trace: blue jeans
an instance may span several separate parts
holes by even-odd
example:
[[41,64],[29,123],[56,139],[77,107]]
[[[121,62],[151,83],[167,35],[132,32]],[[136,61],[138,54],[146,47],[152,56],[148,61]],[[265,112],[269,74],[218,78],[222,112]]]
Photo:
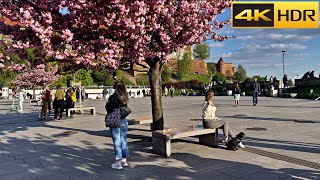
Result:
[[258,92],[253,92],[253,104],[258,104]]
[[122,118],[120,123],[121,127],[119,128],[110,128],[110,132],[113,140],[114,145],[114,149],[116,158],[116,160],[120,160],[124,158],[128,158],[129,154],[128,146],[126,141],[128,125],[127,122],[125,118]]

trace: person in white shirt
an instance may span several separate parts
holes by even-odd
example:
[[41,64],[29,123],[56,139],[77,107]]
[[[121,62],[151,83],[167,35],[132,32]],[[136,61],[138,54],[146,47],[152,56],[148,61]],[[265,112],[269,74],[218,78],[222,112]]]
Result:
[[[202,116],[203,120],[203,127],[206,128],[218,128],[223,129],[224,137],[223,143],[227,143],[229,139],[230,141],[229,137],[234,138],[235,136],[231,129],[229,128],[228,121],[217,118],[215,114],[216,110],[216,106],[213,103],[214,93],[212,90],[208,90],[205,96],[205,102],[204,102],[202,110],[203,114]],[[239,145],[242,148],[246,147],[240,142]]]
[[19,97],[18,95],[19,99],[19,110],[17,111],[23,111],[23,105],[24,97],[24,93],[23,89],[20,89],[19,92]]

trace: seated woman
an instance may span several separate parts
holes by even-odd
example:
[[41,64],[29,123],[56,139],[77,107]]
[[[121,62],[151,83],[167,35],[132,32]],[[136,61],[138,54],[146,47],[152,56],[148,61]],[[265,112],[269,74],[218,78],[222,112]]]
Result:
[[[214,104],[213,103],[214,93],[212,90],[208,90],[205,96],[205,101],[203,105],[203,127],[206,128],[218,128],[223,129],[224,137],[223,143],[227,143],[229,139],[229,136],[231,136],[231,138],[235,137],[235,136],[231,129],[229,128],[228,121],[217,118],[215,114],[216,110],[216,108]],[[239,145],[242,148],[246,147],[240,142]]]

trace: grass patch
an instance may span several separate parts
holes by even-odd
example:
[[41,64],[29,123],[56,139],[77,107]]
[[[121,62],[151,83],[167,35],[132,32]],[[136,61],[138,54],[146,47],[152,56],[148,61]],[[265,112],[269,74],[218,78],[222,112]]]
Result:
[[139,74],[138,76],[137,74],[136,81],[137,85],[142,86],[149,86],[149,76],[145,74]]
[[189,74],[185,76],[182,80],[183,81],[195,80],[193,79],[198,80],[204,83],[211,83],[211,81],[209,77],[205,75],[193,74]]

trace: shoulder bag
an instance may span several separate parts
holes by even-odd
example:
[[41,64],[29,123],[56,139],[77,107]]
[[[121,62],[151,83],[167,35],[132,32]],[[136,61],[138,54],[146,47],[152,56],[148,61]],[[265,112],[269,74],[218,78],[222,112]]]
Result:
[[120,127],[120,123],[121,117],[120,108],[114,108],[112,112],[107,114],[105,118],[106,127],[113,128],[118,128]]

